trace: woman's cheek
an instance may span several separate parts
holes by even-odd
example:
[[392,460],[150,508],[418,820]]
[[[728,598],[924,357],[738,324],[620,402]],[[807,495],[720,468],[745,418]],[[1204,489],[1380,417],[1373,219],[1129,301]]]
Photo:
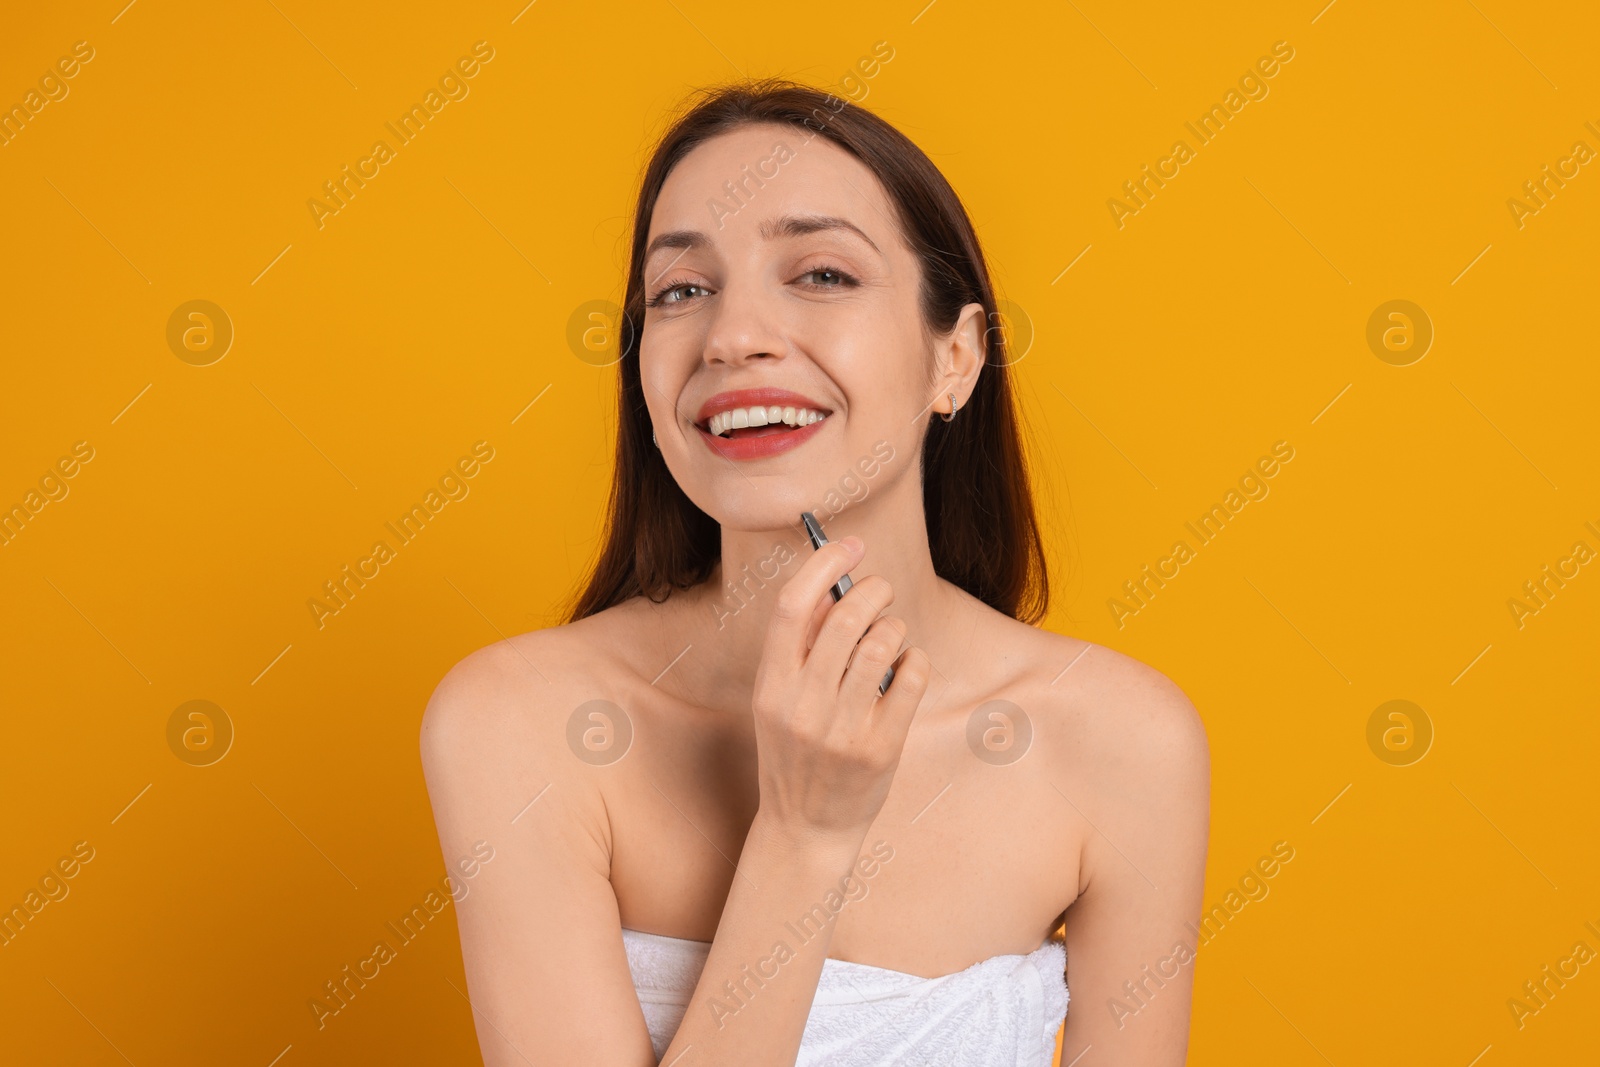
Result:
[[896,371],[884,377],[886,370],[902,363],[910,364],[909,356],[919,334],[914,324],[907,328],[893,311],[867,302],[848,308],[835,308],[825,324],[818,326],[826,340],[826,348],[840,364],[856,368],[870,380],[904,380]]
[[673,346],[658,339],[654,341],[641,340],[640,349],[640,374],[647,405],[651,410],[665,407],[670,410],[670,398],[681,393],[681,385],[674,385],[673,381],[684,377],[683,373],[675,367],[672,356]]

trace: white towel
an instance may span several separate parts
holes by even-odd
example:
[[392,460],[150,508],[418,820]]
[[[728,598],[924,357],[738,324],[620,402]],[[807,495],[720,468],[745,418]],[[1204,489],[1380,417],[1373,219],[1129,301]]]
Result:
[[[995,956],[962,971],[932,979],[832,958],[825,959],[795,1067],[1050,1067],[1067,1006],[1064,945],[1048,939],[1032,953]],[[630,969],[658,1062],[680,1025],[710,949],[709,943],[622,929]]]

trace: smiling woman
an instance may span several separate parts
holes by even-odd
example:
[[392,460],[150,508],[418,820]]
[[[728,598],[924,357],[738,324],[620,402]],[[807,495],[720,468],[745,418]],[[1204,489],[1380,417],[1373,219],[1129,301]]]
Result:
[[[697,1065],[874,1067],[904,1063],[1036,1067],[1095,1046],[1098,1062],[1174,1067],[1185,1059],[1191,969],[1169,979],[1134,1027],[1072,1003],[1101,1004],[1199,917],[1207,825],[1208,759],[1204,733],[1190,701],[1159,672],[1106,649],[1038,628],[1050,593],[1003,333],[986,329],[998,307],[977,235],[954,189],[920,149],[878,116],[804,85],[766,81],[706,91],[673,122],[648,161],[634,214],[619,351],[615,466],[600,554],[560,626],[516,636],[467,656],[439,685],[424,717],[421,752],[445,854],[513,811],[521,822],[458,915],[466,970],[486,1063],[571,1062],[620,1067],[692,1058]],[[791,138],[798,149],[735,210],[707,221],[706,202]],[[780,551],[824,493],[832,498],[815,551]],[[872,490],[837,499],[835,479],[874,455]],[[769,590],[728,612],[724,597],[754,567]]]

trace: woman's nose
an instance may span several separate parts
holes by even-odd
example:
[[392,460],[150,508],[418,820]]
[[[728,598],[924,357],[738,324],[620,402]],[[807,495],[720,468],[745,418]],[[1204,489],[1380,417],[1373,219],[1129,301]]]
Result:
[[731,282],[717,293],[704,343],[703,357],[707,363],[718,362],[737,364],[756,358],[780,356],[786,352],[787,347],[773,296],[764,292],[756,282]]

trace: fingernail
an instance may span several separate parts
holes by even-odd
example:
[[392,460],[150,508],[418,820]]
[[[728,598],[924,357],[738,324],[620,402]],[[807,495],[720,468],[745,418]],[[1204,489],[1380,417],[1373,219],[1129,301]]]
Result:
[[853,554],[860,555],[864,554],[864,544],[860,537],[851,535],[841,539],[840,543],[848,547]]

